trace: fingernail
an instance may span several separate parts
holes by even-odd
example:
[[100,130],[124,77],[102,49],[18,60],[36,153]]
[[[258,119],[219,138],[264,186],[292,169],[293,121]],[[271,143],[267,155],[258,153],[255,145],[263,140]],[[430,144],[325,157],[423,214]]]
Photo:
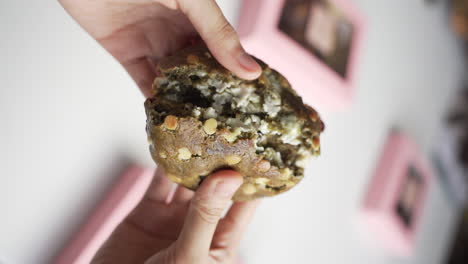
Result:
[[234,179],[225,179],[218,182],[215,187],[214,194],[215,195],[219,197],[225,198],[229,198],[233,196],[242,183],[242,182],[237,179],[233,178]]
[[259,70],[259,66],[257,62],[248,54],[244,52],[243,52],[239,55],[238,59],[239,63],[246,69],[249,71],[257,71]]

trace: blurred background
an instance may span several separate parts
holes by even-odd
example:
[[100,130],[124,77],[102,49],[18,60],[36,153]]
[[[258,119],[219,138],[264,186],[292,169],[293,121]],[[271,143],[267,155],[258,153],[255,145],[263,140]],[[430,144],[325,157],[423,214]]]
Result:
[[[327,127],[322,139],[322,155],[312,162],[302,183],[289,192],[264,200],[243,242],[241,253],[247,263],[325,263],[394,264],[468,263],[463,248],[467,249],[467,228],[463,224],[467,154],[467,96],[465,42],[468,38],[468,4],[461,0],[398,0],[386,1],[364,0],[347,0],[357,8],[366,19],[366,32],[359,57],[352,105],[339,112],[320,110]],[[56,1],[0,1],[1,59],[0,122],[0,263],[50,263],[68,242],[125,167],[134,162],[150,168],[155,166],[149,155],[145,131],[144,99],[131,79],[118,63],[75,23]],[[414,251],[408,256],[400,256],[375,243],[359,216],[362,202],[390,130],[396,127],[411,137],[423,156],[431,165],[434,180],[429,192],[416,238]],[[219,0],[219,4],[230,22],[237,26],[241,1]],[[452,142],[453,148],[445,150],[446,142]]]

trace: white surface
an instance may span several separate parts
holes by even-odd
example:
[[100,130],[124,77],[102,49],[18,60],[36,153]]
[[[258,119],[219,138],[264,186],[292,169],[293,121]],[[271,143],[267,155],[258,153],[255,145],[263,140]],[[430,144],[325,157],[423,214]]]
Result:
[[[74,23],[55,1],[0,1],[1,58],[0,121],[0,166],[2,173],[0,184],[0,263],[47,263],[61,248],[111,183],[116,171],[129,157],[145,164],[152,165],[148,152],[144,127],[143,99],[130,79],[118,64]],[[402,263],[423,264],[440,263],[455,220],[454,214],[439,186],[434,185],[415,256],[407,259],[393,257],[364,238],[356,218],[360,201],[389,128],[399,126],[412,135],[427,154],[430,150],[439,118],[449,97],[458,86],[462,75],[462,55],[448,29],[443,8],[424,6],[423,1],[394,0],[390,1],[358,0],[358,5],[368,18],[369,30],[357,83],[358,87],[354,105],[346,113],[323,114],[327,127],[323,139],[323,155],[314,161],[303,183],[289,193],[264,201],[246,237],[242,250],[251,263],[360,263]],[[238,8],[236,1],[220,1],[230,20],[234,22]]]

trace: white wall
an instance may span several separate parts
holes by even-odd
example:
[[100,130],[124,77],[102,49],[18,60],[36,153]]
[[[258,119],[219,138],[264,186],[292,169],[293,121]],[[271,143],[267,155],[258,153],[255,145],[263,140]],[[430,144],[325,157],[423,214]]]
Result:
[[[144,125],[143,99],[124,70],[69,17],[55,1],[0,1],[0,50],[2,61],[0,68],[2,84],[0,91],[0,167],[2,171],[0,182],[0,263],[47,263],[65,243],[116,176],[114,172],[132,159],[152,167],[147,147]],[[327,130],[323,137],[323,155],[312,164],[305,181],[289,193],[265,200],[249,230],[243,246],[243,253],[251,263],[370,263],[402,263],[423,264],[440,263],[456,217],[440,187],[436,185],[430,195],[430,204],[425,216],[416,256],[405,259],[393,257],[364,238],[356,219],[357,209],[389,128],[396,125],[408,132],[427,154],[430,150],[439,119],[450,94],[458,88],[462,74],[462,56],[448,28],[445,12],[440,6],[424,6],[423,1],[394,0],[390,1],[360,0],[356,2],[368,18],[369,29],[358,80],[358,87],[354,105],[348,111],[337,114],[324,113]],[[231,22],[236,20],[238,1],[219,1]]]

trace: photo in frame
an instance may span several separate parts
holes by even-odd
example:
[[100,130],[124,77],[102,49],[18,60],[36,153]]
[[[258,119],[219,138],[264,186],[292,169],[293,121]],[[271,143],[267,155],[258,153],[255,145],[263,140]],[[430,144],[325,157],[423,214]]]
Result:
[[361,208],[360,214],[365,227],[372,238],[395,255],[406,256],[413,254],[417,232],[421,223],[421,219],[432,181],[432,171],[426,159],[420,154],[415,145],[408,137],[399,132],[392,132],[388,139],[373,176],[367,188]]
[[414,166],[410,164],[407,169],[407,173],[400,187],[399,193],[399,197],[395,206],[395,210],[402,223],[407,227],[411,227],[413,223],[417,202],[420,198],[422,191],[424,187],[424,180],[421,175],[419,171]]
[[345,79],[349,58],[353,33],[353,25],[339,9],[334,6],[331,2],[323,0],[290,0],[285,2],[278,27],[282,32],[286,34],[317,57],[321,61]]
[[243,0],[238,25],[238,30],[242,43],[247,51],[258,57],[285,76],[304,101],[321,110],[341,110],[351,103],[361,47],[365,32],[365,20],[351,1],[343,0]]

